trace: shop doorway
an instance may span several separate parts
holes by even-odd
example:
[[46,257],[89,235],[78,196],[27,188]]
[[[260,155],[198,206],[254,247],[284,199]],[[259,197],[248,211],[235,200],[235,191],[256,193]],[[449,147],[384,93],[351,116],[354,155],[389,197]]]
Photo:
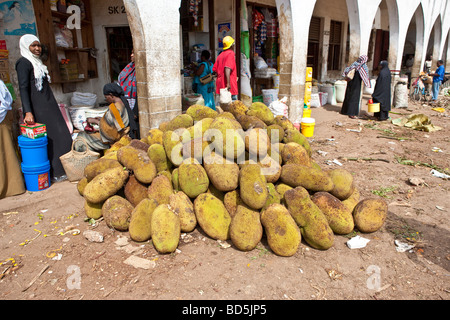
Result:
[[106,27],[106,34],[108,51],[110,74],[111,82],[117,81],[119,74],[130,61],[130,57],[133,47],[132,37],[131,32],[129,26],[123,26],[119,27]]

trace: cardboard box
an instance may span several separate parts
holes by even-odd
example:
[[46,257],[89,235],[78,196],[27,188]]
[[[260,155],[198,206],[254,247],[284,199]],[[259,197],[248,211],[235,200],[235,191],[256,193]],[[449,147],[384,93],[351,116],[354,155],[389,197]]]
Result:
[[46,126],[47,125],[43,124],[36,123],[32,125],[24,124],[20,124],[21,135],[29,138],[32,139],[40,138],[46,136],[47,136]]

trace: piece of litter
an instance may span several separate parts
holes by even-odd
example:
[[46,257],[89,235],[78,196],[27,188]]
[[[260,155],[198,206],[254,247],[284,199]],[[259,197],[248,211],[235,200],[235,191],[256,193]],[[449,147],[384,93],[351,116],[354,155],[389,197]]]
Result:
[[228,243],[220,240],[217,240],[217,241],[221,247],[225,249],[230,247],[232,246]]
[[364,248],[370,240],[362,237],[360,236],[356,236],[352,238],[346,243],[349,248],[351,249],[355,249]]
[[342,166],[342,163],[335,159],[332,161],[332,162],[340,166]]
[[317,149],[317,153],[318,153],[323,156],[325,156],[329,153],[324,151],[318,150]]
[[441,152],[442,153],[443,152],[442,149],[441,149],[437,147],[433,147],[432,150],[434,152]]
[[445,208],[441,206],[436,206],[437,209],[443,211],[445,211]]
[[56,260],[57,261],[61,260],[62,256],[61,252],[60,254],[59,252],[55,257],[52,258],[52,260]]
[[422,184],[425,184],[425,181],[423,179],[415,177],[412,177],[408,179],[409,183],[415,186],[418,186]]
[[438,171],[434,169],[433,170],[432,168],[431,173],[433,176],[445,179],[450,179],[450,175],[445,174]]
[[416,246],[405,243],[398,240],[395,240],[394,243],[395,243],[397,252],[405,252],[410,250],[414,248]]
[[90,230],[86,230],[82,233],[85,238],[91,242],[102,243],[104,240],[103,234],[97,231]]
[[124,262],[126,264],[132,266],[136,268],[146,269],[155,268],[156,266],[156,262],[151,260],[144,259],[137,256],[131,255],[131,256],[127,258]]

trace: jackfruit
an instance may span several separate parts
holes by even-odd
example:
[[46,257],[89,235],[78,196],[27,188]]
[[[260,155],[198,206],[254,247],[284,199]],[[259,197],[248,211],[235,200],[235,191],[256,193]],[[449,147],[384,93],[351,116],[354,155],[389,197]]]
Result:
[[91,203],[96,204],[103,202],[118,192],[125,184],[128,178],[129,174],[127,170],[125,170],[121,167],[117,167],[106,171],[98,175],[85,186],[83,193],[84,198]]
[[228,160],[219,155],[213,152],[204,158],[203,166],[208,176],[209,180],[219,191],[226,192],[234,190],[238,187],[239,179],[239,166],[234,162]]
[[260,212],[252,210],[244,206],[238,206],[237,210],[230,224],[229,230],[230,238],[232,242],[239,250],[246,251],[251,251],[257,246],[261,239],[263,234],[263,229],[260,220]]
[[312,192],[317,192],[321,191],[330,192],[334,186],[332,181],[328,174],[325,172],[312,167],[299,164],[283,164],[280,178],[282,182],[291,186],[292,187],[296,187],[301,186]]
[[178,246],[181,232],[180,221],[179,217],[170,208],[169,204],[161,204],[157,206],[153,212],[151,219],[151,232],[152,242],[156,250],[160,253],[171,253],[175,251]]
[[284,194],[286,205],[290,213],[297,224],[300,227],[301,233],[306,242],[314,248],[321,250],[328,250],[334,243],[334,234],[328,223],[328,221],[326,217],[313,201],[312,201],[308,192],[304,187],[298,187],[297,188],[288,190]]
[[103,203],[93,204],[85,200],[85,206],[84,204],[85,212],[86,216],[91,219],[97,220],[101,218],[102,216],[102,207]]
[[159,175],[154,179],[148,188],[148,198],[153,199],[155,199],[158,203],[159,204],[169,204],[169,198],[173,191],[172,183],[170,181],[165,175]]
[[178,181],[180,190],[187,194],[190,198],[194,198],[198,196],[198,195],[207,191],[210,183],[208,176],[205,170],[202,165],[193,163],[191,164],[186,163],[182,163],[178,169]]
[[344,200],[350,197],[354,190],[354,181],[353,176],[348,170],[337,168],[339,169],[333,169],[328,171],[328,174],[333,182],[334,186],[333,190],[330,191],[330,193],[339,199]]
[[149,158],[146,151],[134,148],[130,146],[125,146],[118,150],[117,154],[118,160],[122,165],[133,172],[136,178],[142,183],[151,183],[157,172],[155,164]]
[[293,142],[289,142],[284,145],[283,150],[281,153],[281,155],[284,164],[299,164],[307,166],[311,166],[311,162],[308,153],[304,147],[298,144]]
[[165,171],[170,169],[172,164],[171,163],[168,159],[163,145],[161,144],[153,144],[148,148],[147,153],[150,159],[154,164],[156,168],[157,172]]
[[267,200],[268,195],[267,184],[265,176],[261,174],[261,167],[257,164],[249,164],[242,167],[239,176],[239,182],[240,196],[243,202],[251,208],[257,210],[262,208],[265,204]]
[[129,232],[131,239],[138,242],[142,242],[146,241],[150,239],[152,235],[151,223],[153,212],[158,205],[157,200],[148,198],[141,201],[133,210],[131,216],[129,227]]
[[148,143],[150,146],[154,144],[163,144],[163,136],[164,132],[161,130],[157,128],[152,128],[154,129],[150,129],[147,136]]
[[296,253],[301,242],[301,234],[299,228],[287,209],[283,205],[275,203],[271,205],[261,213],[261,222],[264,228],[267,238],[268,245],[274,253],[280,256],[286,256],[284,257],[292,256]]
[[180,226],[181,232],[190,232],[194,230],[197,224],[197,221],[194,210],[194,206],[192,202],[188,196],[184,192],[180,191],[170,195],[169,200],[169,204],[171,208],[178,216],[180,220]]
[[246,114],[251,116],[255,116],[262,120],[266,125],[270,125],[272,124],[274,120],[274,116],[272,112],[264,103],[260,102],[253,102]]
[[132,212],[134,208],[130,202],[124,198],[117,195],[114,195],[105,201],[102,207],[102,215],[108,227],[112,228],[119,231],[128,231],[130,221]]
[[335,234],[339,234],[343,235],[348,234],[353,231],[354,227],[354,223],[351,211],[338,199],[329,193],[327,192],[317,192],[311,197],[312,201],[316,204],[326,217],[329,225]]
[[387,217],[388,210],[388,206],[385,200],[378,198],[369,198],[360,201],[356,206],[353,211],[353,217],[355,222],[356,228],[360,231],[364,233],[371,233],[376,231],[380,229],[383,225]]
[[215,118],[218,114],[218,112],[206,106],[198,105],[192,105],[186,110],[186,114],[190,116],[195,121],[199,121],[205,118]]
[[90,163],[85,167],[84,172],[84,176],[88,179],[86,180],[91,181],[94,177],[103,172],[110,169],[118,167],[124,167],[117,160],[100,158]]
[[208,236],[216,240],[225,240],[229,239],[229,227],[231,222],[231,218],[222,201],[221,201],[216,197],[208,193],[201,193],[194,201],[194,211],[199,225]]
[[125,185],[124,190],[124,195],[127,200],[135,207],[138,204],[144,199],[148,198],[148,186],[145,184],[140,183],[134,176],[135,175],[131,175]]

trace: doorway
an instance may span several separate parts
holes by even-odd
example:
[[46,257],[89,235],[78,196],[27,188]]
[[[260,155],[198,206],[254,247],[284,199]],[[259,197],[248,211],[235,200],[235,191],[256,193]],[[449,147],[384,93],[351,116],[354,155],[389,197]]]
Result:
[[107,42],[109,61],[110,74],[111,82],[117,81],[119,73],[124,69],[126,65],[130,63],[130,56],[132,52],[133,46],[131,31],[129,26],[123,26],[119,27],[106,27]]

